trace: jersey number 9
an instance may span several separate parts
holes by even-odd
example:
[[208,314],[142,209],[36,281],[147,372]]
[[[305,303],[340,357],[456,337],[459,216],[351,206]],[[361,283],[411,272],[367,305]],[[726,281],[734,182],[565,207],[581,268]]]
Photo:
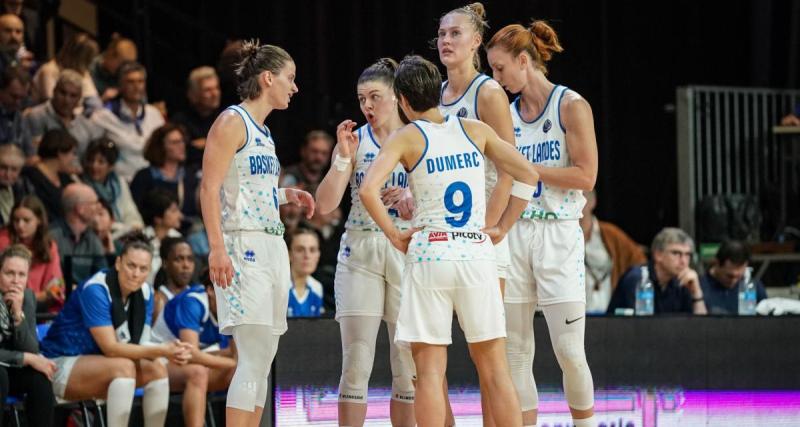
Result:
[[[450,225],[457,228],[463,227],[469,220],[472,214],[472,194],[468,185],[462,181],[456,181],[449,185],[446,189],[444,197],[445,208],[450,212],[461,217],[451,216],[446,216],[445,221]],[[461,204],[455,204],[455,195],[460,192],[461,194]]]

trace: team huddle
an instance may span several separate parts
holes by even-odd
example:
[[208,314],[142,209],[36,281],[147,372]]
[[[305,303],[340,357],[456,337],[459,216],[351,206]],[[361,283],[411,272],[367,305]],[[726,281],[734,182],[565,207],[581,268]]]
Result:
[[[553,28],[541,21],[503,27],[486,42],[484,7],[476,3],[447,12],[440,20],[436,42],[441,63],[448,71],[444,82],[436,65],[418,56],[408,56],[399,63],[385,57],[365,69],[357,81],[357,97],[367,124],[345,119],[338,127],[331,167],[314,195],[298,189],[278,187],[280,168],[273,138],[264,121],[273,110],[288,109],[291,96],[297,92],[295,62],[281,47],[245,42],[238,72],[241,103],[222,111],[207,136],[200,198],[210,247],[209,266],[220,333],[233,336],[239,358],[227,393],[227,425],[258,426],[267,393],[269,369],[286,326],[289,263],[278,206],[289,202],[304,207],[307,216],[336,210],[348,188],[353,202],[341,241],[335,279],[336,320],[341,324],[342,372],[339,387],[339,426],[362,426],[366,420],[368,387],[381,320],[389,331],[392,380],[391,421],[394,426],[449,426],[455,424],[447,396],[447,345],[451,343],[453,312],[465,336],[479,376],[484,426],[536,426],[538,398],[532,371],[534,351],[533,318],[537,306],[543,311],[563,378],[565,392],[575,426],[595,426],[593,384],[584,349],[585,309],[583,233],[578,223],[585,200],[582,192],[593,189],[597,173],[597,152],[591,107],[580,95],[547,79],[546,63],[562,49]],[[484,46],[493,77],[481,73],[478,51]],[[510,103],[506,91],[518,96]]]

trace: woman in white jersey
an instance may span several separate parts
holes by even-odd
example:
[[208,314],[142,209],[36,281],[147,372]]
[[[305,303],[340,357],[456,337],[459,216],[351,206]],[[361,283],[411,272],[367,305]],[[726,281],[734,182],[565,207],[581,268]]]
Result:
[[[447,347],[451,342],[451,325],[453,313],[457,313],[481,381],[486,386],[492,411],[498,424],[505,426],[521,426],[519,407],[505,357],[505,324],[496,267],[493,240],[501,240],[529,200],[538,176],[531,165],[484,123],[454,116],[442,116],[438,109],[440,75],[435,65],[418,56],[410,56],[401,62],[395,75],[394,89],[404,114],[413,122],[395,132],[384,144],[362,183],[358,193],[367,211],[394,246],[406,253],[406,265],[403,275],[403,291],[395,338],[399,343],[410,343],[417,373],[415,412],[418,425],[439,427],[445,424],[445,399],[441,390],[447,363]],[[399,161],[406,168],[415,202],[414,228],[404,231],[397,228],[382,203],[379,191]],[[520,182],[514,182],[511,198],[497,225],[484,232],[486,208],[484,154]]]
[[237,367],[227,394],[226,425],[251,426],[259,424],[267,393],[269,368],[276,353],[279,337],[287,330],[286,315],[288,301],[289,265],[287,248],[282,237],[284,227],[279,218],[278,205],[289,202],[304,206],[308,217],[313,214],[314,202],[310,194],[300,190],[278,188],[280,166],[275,153],[275,143],[263,121],[274,109],[287,109],[291,96],[298,91],[295,81],[295,64],[287,52],[278,47],[252,41],[242,44],[241,61],[236,71],[239,82],[238,91],[243,103],[228,108],[219,115],[209,132],[203,162],[203,179],[201,185],[202,212],[209,242],[209,262],[210,278],[215,285],[220,332],[233,336],[238,350]]
[[509,25],[498,31],[487,44],[488,59],[495,79],[511,92],[520,94],[510,106],[515,128],[517,148],[523,156],[536,166],[540,179],[533,199],[509,234],[512,263],[505,295],[508,336],[508,358],[524,415],[525,425],[535,425],[538,403],[532,368],[534,348],[533,317],[537,302],[544,312],[555,353],[563,373],[564,388],[575,426],[595,426],[593,411],[593,381],[586,359],[584,346],[585,312],[584,242],[579,220],[585,200],[583,192],[594,188],[598,167],[596,142],[592,112],[589,103],[575,92],[547,80],[545,65],[553,53],[562,51],[554,30],[542,21],[534,21],[529,29],[519,25]]
[[[480,72],[480,61],[479,50],[483,41],[484,30],[489,26],[486,21],[484,5],[477,2],[450,11],[441,17],[436,42],[440,61],[447,69],[447,79],[442,86],[439,110],[444,115],[450,115],[482,121],[490,126],[503,140],[513,144],[514,138],[512,121],[508,109],[508,97],[500,85],[490,77]],[[507,203],[512,181],[508,174],[499,173],[491,162],[486,163],[486,191],[487,207],[486,224],[493,224],[497,222]],[[504,289],[510,263],[508,243],[505,238],[495,246],[501,291]],[[488,427],[493,425],[490,408],[486,403],[486,392],[481,384],[484,425]]]
[[[382,319],[386,322],[390,339],[394,336],[400,301],[400,281],[404,263],[403,254],[394,248],[367,213],[358,197],[358,190],[367,170],[377,155],[382,142],[393,132],[403,126],[399,113],[393,83],[397,63],[389,58],[383,58],[364,70],[358,80],[357,94],[361,110],[368,122],[353,133],[354,122],[346,119],[337,128],[337,145],[334,149],[332,165],[316,191],[317,209],[325,214],[337,208],[349,184],[352,198],[352,205],[341,241],[335,280],[336,318],[339,322],[342,340],[342,373],[339,388],[338,425],[358,427],[363,425],[366,417],[368,383],[372,369],[377,335]],[[390,411],[393,426],[413,426],[414,368],[410,350],[406,347],[399,347],[390,340],[390,360],[393,378]],[[398,163],[383,187],[385,193],[394,189],[405,191],[408,185],[408,175]],[[402,230],[410,228],[410,223],[402,218],[400,210],[406,209],[408,202],[413,201],[410,197],[397,202],[400,206],[389,206],[389,213],[395,225]]]

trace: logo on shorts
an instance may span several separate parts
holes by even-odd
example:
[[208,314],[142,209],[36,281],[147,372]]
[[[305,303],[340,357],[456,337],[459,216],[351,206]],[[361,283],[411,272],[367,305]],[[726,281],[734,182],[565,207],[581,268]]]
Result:
[[351,250],[349,246],[345,246],[343,250],[343,256],[345,257],[349,257],[351,254]]
[[244,252],[244,260],[248,262],[255,262],[255,253],[253,250],[249,249]]
[[468,113],[466,107],[461,107],[457,113],[457,116],[463,118],[467,117]]
[[478,232],[452,232],[452,237],[455,241],[455,239],[468,240],[475,244],[479,244],[485,242],[487,238],[486,234]]
[[548,119],[545,120],[543,127],[543,132],[546,133],[552,128],[552,124],[550,120]]
[[369,152],[364,155],[364,162],[366,163],[370,163],[374,160],[375,156],[375,153]]
[[428,236],[428,242],[436,242],[447,241],[449,240],[447,232],[430,232]]

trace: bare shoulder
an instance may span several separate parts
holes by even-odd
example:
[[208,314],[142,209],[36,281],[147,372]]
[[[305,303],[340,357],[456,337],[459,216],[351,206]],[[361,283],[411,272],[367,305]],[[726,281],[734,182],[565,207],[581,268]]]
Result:
[[588,120],[592,120],[592,109],[588,101],[578,93],[568,89],[564,94],[560,104],[559,109],[561,120],[565,128],[569,128],[571,124],[579,123]]
[[478,92],[478,99],[479,103],[490,102],[501,102],[507,105],[509,103],[507,95],[505,91],[499,83],[493,79],[487,79]]

